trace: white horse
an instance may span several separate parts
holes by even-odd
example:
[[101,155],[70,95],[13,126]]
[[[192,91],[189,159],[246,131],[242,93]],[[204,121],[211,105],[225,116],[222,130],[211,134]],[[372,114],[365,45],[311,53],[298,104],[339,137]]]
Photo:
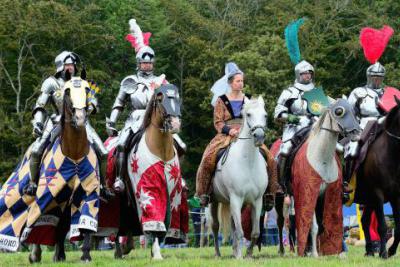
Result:
[[232,143],[228,149],[226,157],[218,162],[216,172],[213,181],[213,201],[211,204],[211,212],[213,219],[212,225],[215,243],[215,250],[216,256],[220,256],[218,237],[219,224],[218,215],[218,203],[222,203],[225,208],[230,207],[230,214],[233,220],[232,230],[233,234],[233,251],[235,258],[242,258],[241,245],[241,241],[243,237],[243,231],[241,223],[241,210],[244,204],[249,204],[253,207],[251,217],[252,221],[251,244],[247,251],[247,256],[251,256],[253,248],[257,240],[260,233],[259,226],[259,222],[262,206],[262,198],[268,184],[268,177],[265,160],[260,152],[259,147],[264,143],[267,117],[262,96],[257,99],[246,101],[242,110],[243,122],[239,135],[236,141]]

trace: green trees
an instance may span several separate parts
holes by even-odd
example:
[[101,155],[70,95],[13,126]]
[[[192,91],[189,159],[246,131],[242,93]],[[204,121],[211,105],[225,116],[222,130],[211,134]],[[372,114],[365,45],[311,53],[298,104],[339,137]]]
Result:
[[[269,115],[268,142],[280,135],[280,128],[272,123],[272,113],[280,92],[294,80],[293,69],[284,45],[283,30],[289,22],[300,17],[306,17],[306,22],[300,30],[299,40],[302,56],[316,67],[316,82],[324,88],[331,97],[338,97],[365,82],[365,71],[368,64],[364,58],[358,39],[360,28],[367,26],[378,28],[385,24],[391,25],[397,31],[399,27],[397,16],[400,11],[400,4],[393,0],[365,1],[331,0],[327,1],[251,0],[240,1],[232,0],[145,0],[141,1],[123,0],[107,1],[65,0],[51,1],[3,0],[0,4],[0,176],[4,179],[9,175],[24,151],[31,142],[30,110],[38,94],[42,80],[54,72],[53,59],[61,50],[73,50],[82,56],[87,66],[89,78],[95,80],[101,88],[100,99],[101,110],[92,120],[97,131],[105,138],[104,116],[108,115],[122,79],[135,71],[134,49],[123,38],[129,32],[128,19],[135,17],[144,31],[151,31],[153,35],[150,42],[156,53],[156,74],[165,73],[169,81],[176,84],[181,88],[183,99],[183,128],[181,136],[190,147],[181,168],[190,188],[194,189],[194,176],[204,148],[215,133],[212,123],[210,86],[223,74],[224,64],[230,60],[234,60],[245,73],[246,91],[254,95],[263,94]],[[399,36],[396,32],[381,60],[387,69],[386,84],[399,87],[398,69],[399,55],[398,47]]]

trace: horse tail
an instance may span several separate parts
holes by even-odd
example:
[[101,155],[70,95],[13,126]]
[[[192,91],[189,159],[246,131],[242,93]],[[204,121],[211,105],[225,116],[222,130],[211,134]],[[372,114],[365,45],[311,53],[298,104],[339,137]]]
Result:
[[222,226],[222,231],[223,239],[222,244],[223,244],[230,241],[229,240],[231,232],[231,222],[230,205],[228,204],[220,203],[219,206],[219,219],[221,227],[220,226],[220,230]]

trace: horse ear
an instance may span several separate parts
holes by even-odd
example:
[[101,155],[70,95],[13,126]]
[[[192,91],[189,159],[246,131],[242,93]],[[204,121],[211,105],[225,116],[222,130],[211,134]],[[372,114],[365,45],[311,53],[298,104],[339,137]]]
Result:
[[347,100],[348,100],[348,97],[347,96],[343,94],[342,97],[342,99]]
[[400,100],[399,99],[396,95],[394,96],[397,106],[400,106]]
[[70,88],[68,88],[64,90],[64,95],[70,96]]
[[250,102],[250,101],[246,96],[244,99],[244,104],[246,104]]
[[263,97],[260,95],[258,98],[258,102],[262,105],[264,106],[265,104]]

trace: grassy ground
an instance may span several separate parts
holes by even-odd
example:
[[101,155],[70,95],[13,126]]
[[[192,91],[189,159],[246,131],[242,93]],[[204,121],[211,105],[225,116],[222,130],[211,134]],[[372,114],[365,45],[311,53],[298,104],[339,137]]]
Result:
[[[90,264],[85,264],[80,262],[80,252],[68,252],[66,262],[56,264],[52,263],[52,252],[43,252],[42,263],[33,266],[101,266],[109,267],[119,266],[168,266],[172,267],[195,266],[227,266],[231,267],[238,266],[299,266],[303,267],[308,266],[321,266],[325,267],[336,266],[340,267],[351,266],[400,266],[400,255],[387,260],[382,260],[377,257],[373,258],[366,258],[363,256],[364,252],[364,248],[358,247],[351,247],[346,259],[341,259],[337,256],[321,257],[317,259],[311,258],[302,258],[289,254],[283,257],[279,257],[275,247],[262,248],[261,252],[256,251],[253,259],[236,260],[232,258],[232,249],[229,247],[223,247],[221,252],[223,256],[220,260],[213,257],[213,248],[200,248],[168,249],[163,249],[162,253],[165,259],[162,261],[150,261],[150,250],[139,249],[132,252],[122,260],[114,260],[112,251],[95,251],[91,253],[93,260]],[[27,252],[21,253],[10,253],[0,254],[0,266],[10,266],[12,267],[29,265]]]

